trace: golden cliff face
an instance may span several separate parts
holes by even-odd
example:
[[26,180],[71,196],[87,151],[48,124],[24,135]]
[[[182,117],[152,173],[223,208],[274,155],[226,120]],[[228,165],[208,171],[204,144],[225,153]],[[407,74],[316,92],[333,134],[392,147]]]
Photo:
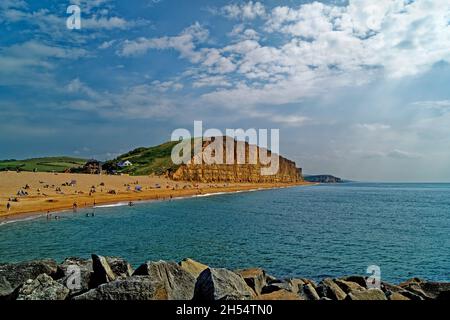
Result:
[[[264,175],[261,171],[262,168],[267,168],[271,165],[262,165],[259,156],[259,147],[249,145],[248,143],[234,141],[234,148],[226,148],[226,142],[223,143],[223,164],[208,164],[198,159],[202,159],[202,154],[198,154],[193,157],[189,163],[181,165],[172,176],[172,180],[183,181],[208,182],[223,182],[238,183],[242,182],[259,183],[293,183],[303,181],[301,169],[297,168],[295,162],[289,160],[277,155],[273,155],[278,157],[278,171],[272,175]],[[242,165],[237,163],[237,152],[238,148],[245,148],[245,162],[241,161]],[[203,142],[202,149],[202,153],[207,154],[211,154],[211,146],[212,142]],[[226,162],[227,156],[230,152],[234,153],[234,162]],[[255,161],[249,161],[251,149],[256,156]],[[267,152],[269,158],[272,152]],[[193,158],[197,158],[196,163]],[[213,157],[215,152],[212,151]]]

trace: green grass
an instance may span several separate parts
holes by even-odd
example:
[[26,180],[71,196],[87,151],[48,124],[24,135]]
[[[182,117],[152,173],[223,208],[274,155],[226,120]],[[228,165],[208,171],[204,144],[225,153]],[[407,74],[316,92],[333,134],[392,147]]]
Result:
[[[138,148],[120,156],[113,160],[107,161],[105,165],[119,173],[129,174],[134,176],[151,174],[162,175],[169,171],[175,172],[179,166],[174,164],[171,159],[172,148],[180,142],[176,141],[174,142],[168,142],[157,146],[146,148]],[[116,167],[118,162],[129,160],[133,165],[129,167],[122,168]]]
[[22,160],[0,160],[0,171],[21,169],[19,170],[24,171],[33,171],[35,170],[39,172],[63,172],[70,168],[76,168],[82,166],[86,163],[85,159],[76,158],[68,157],[44,157],[42,158],[37,158]]

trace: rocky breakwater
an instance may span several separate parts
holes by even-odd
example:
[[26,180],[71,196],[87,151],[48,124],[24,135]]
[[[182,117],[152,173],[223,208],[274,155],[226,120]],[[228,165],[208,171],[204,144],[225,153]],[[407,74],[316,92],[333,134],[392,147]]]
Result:
[[[240,142],[232,140],[231,147],[227,145],[227,141],[226,137],[217,137],[211,141],[204,141],[200,153],[194,155],[187,164],[182,164],[171,176],[172,180],[183,181],[189,181],[209,183],[220,182],[241,183],[239,182],[256,183],[294,183],[303,181],[301,168],[297,168],[295,162],[276,154],[272,155],[278,159],[278,169],[275,174],[262,174],[260,169],[270,167],[269,161],[272,154],[270,150],[264,150],[263,154],[267,154],[267,161],[261,161],[260,154],[260,148],[245,142]],[[222,140],[220,153],[212,144],[220,139]],[[217,161],[205,161],[205,159],[217,158]],[[242,156],[238,156],[239,152]]]
[[0,264],[0,300],[187,300],[202,301],[225,300],[419,300],[450,299],[450,283],[430,282],[415,278],[398,285],[382,282],[379,289],[367,289],[366,278],[360,276],[352,276],[340,278],[327,278],[318,283],[307,279],[277,279],[258,268],[231,271],[223,268],[212,268],[190,259],[186,259],[178,263],[162,261],[144,263],[134,271],[128,262],[120,258],[92,255],[92,259],[68,258],[59,264],[52,260],[43,260],[12,264]]

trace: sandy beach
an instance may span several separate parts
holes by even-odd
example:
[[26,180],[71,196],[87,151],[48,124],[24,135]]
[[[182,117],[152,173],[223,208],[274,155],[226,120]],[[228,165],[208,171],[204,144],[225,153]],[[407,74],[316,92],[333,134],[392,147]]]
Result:
[[[198,183],[173,181],[167,178],[156,176],[125,176],[95,175],[62,173],[0,172],[0,222],[9,219],[25,218],[31,214],[53,212],[64,210],[72,210],[75,203],[77,208],[91,207],[95,205],[108,204],[126,201],[160,200],[181,197],[215,193],[243,191],[258,189],[285,187],[297,185],[307,185],[311,183],[303,182],[295,184],[281,183],[277,184],[249,183]],[[8,201],[11,206],[8,211],[7,207]]]

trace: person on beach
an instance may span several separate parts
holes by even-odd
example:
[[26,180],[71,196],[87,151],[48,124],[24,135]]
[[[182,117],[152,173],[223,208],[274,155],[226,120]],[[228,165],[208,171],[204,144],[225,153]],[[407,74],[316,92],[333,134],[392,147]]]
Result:
[[73,204],[73,212],[77,212],[77,204],[75,201]]
[[50,218],[50,211],[47,211],[46,219],[49,220]]
[[130,207],[134,205],[134,203],[130,201],[128,205],[130,206]]
[[10,212],[11,205],[9,201],[6,206],[8,212],[9,210]]

